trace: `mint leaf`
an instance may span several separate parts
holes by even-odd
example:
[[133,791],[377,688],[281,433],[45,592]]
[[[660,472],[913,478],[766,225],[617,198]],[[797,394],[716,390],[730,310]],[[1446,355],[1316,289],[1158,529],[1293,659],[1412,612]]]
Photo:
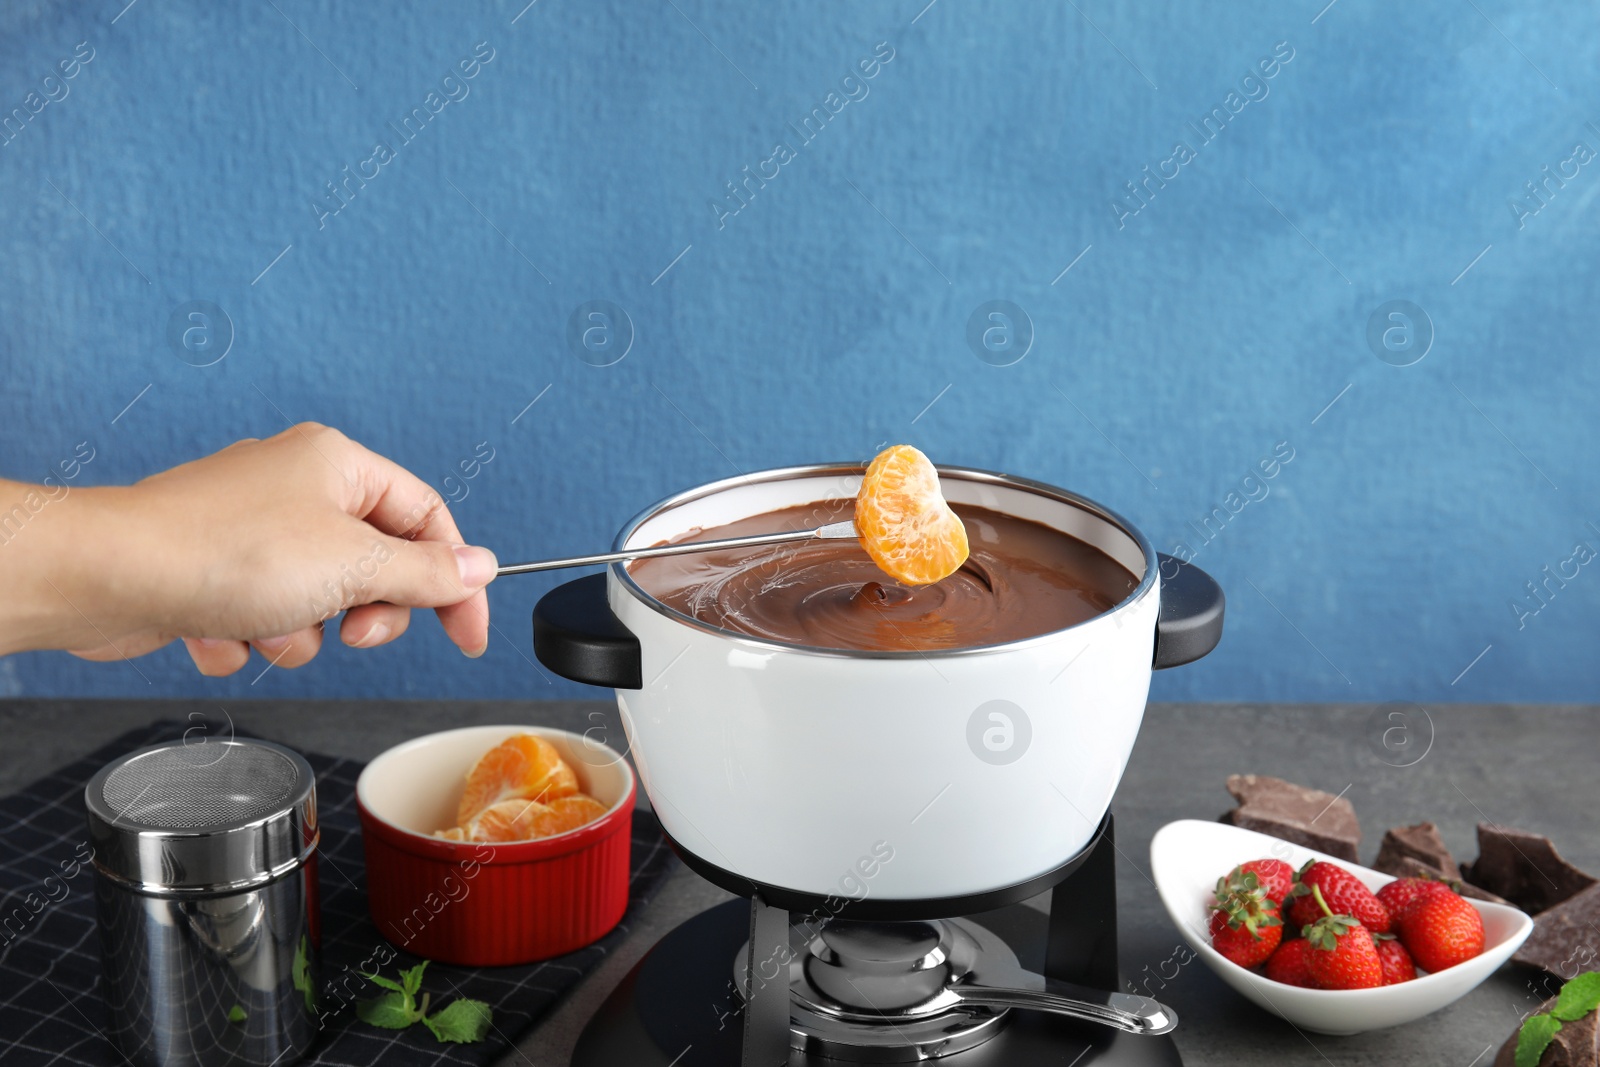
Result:
[[378,974],[374,973],[372,974],[362,974],[366,979],[383,988],[399,993],[408,993],[400,983],[384,977]]
[[416,1022],[419,1014],[412,1007],[410,997],[402,992],[389,992],[378,998],[357,1002],[357,1014],[360,1020],[374,1026],[389,1029],[404,1029]]
[[486,1003],[473,1000],[457,1000],[432,1016],[428,1016],[431,994],[425,993],[417,1000],[428,961],[424,960],[414,967],[400,971],[398,982],[375,973],[363,975],[371,982],[390,991],[379,997],[358,1002],[357,1016],[367,1024],[390,1029],[405,1029],[419,1021],[424,1022],[439,1041],[468,1042],[481,1040],[490,1026],[492,1011]]
[[1562,986],[1556,1004],[1549,1014],[1558,1019],[1568,1021],[1576,1021],[1600,1006],[1600,972],[1589,972],[1573,978]]
[[1537,1067],[1545,1050],[1561,1027],[1560,1021],[1547,1014],[1538,1014],[1530,1017],[1525,1021],[1520,1031],[1514,1059],[1515,1067]]
[[422,1020],[440,1042],[470,1043],[482,1040],[487,1034],[492,1021],[492,1010],[486,1002],[470,999],[457,999],[432,1016]]
[[404,990],[408,995],[413,996],[420,990],[423,974],[429,962],[425,960],[409,970],[400,971],[400,976]]
[[295,954],[292,969],[292,983],[294,988],[302,993],[308,1014],[317,1014],[317,992],[312,973],[308,937],[303,935]]
[[247,1013],[243,1007],[237,1003],[227,1012],[227,1020],[231,1023],[243,1023],[248,1017]]

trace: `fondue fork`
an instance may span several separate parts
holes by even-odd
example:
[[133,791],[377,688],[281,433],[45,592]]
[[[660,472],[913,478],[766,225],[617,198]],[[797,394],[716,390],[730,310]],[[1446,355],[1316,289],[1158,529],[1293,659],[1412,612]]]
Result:
[[858,536],[853,520],[845,520],[815,528],[697,542],[686,542],[584,556],[501,565],[496,577],[565,568],[604,564],[627,560],[680,555],[704,551],[737,549],[818,540],[853,538]]

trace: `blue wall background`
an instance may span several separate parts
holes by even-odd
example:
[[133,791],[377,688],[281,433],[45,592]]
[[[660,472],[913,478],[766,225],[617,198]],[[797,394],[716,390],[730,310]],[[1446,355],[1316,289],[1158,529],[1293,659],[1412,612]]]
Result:
[[[767,6],[708,0],[371,5],[108,0],[104,3],[8,3],[0,17],[0,109],[29,108],[29,92],[58,95],[0,146],[0,470],[33,481],[85,439],[96,449],[86,480],[118,483],[302,418],[333,423],[461,500],[454,509],[466,534],[510,559],[599,549],[636,509],[674,490],[746,469],[868,455],[885,440],[914,442],[940,461],[1008,470],[1074,487],[1131,515],[1165,550],[1185,541],[1229,590],[1229,634],[1212,658],[1157,678],[1163,699],[1594,700],[1600,575],[1580,569],[1541,606],[1524,587],[1600,537],[1594,443],[1598,164],[1571,162],[1535,201],[1524,186],[1600,145],[1600,14],[1492,0],[1395,5],[1372,0],[1176,5],[936,1]],[[542,677],[530,663],[528,610],[554,579],[516,578],[491,588],[497,630],[484,660],[463,660],[428,620],[397,646],[359,654],[331,644],[309,668],[205,681],[175,647],[127,667],[34,653],[0,661],[0,693],[165,696],[568,696],[581,689]],[[604,368],[578,358],[566,337],[573,309],[598,299],[624,308],[635,336],[624,360]],[[168,341],[169,318],[194,299],[220,306],[235,331],[225,359],[204,368]],[[979,357],[966,341],[969,315],[992,299],[1023,308],[1034,336],[1025,358]],[[1207,544],[1191,528],[1282,441],[1295,457]],[[1411,347],[1382,361],[1366,337],[1373,312],[1398,299],[1422,308]],[[383,140],[396,155],[334,215],[325,185],[370,157]],[[763,164],[782,140],[796,155],[735,215],[724,185]],[[457,95],[407,144],[389,126],[432,93]],[[790,128],[833,91],[844,106],[807,145]],[[883,42],[894,58],[848,94],[840,81]],[[483,41],[494,55],[465,86],[440,82]],[[470,483],[444,482],[482,441],[495,456]],[[82,41],[94,54],[69,82],[41,82]],[[1177,177],[1115,207],[1146,166]],[[1190,125],[1216,105],[1230,121],[1206,144]],[[1266,80],[1240,83],[1275,47],[1293,55]],[[1196,158],[1163,165],[1181,139]]]

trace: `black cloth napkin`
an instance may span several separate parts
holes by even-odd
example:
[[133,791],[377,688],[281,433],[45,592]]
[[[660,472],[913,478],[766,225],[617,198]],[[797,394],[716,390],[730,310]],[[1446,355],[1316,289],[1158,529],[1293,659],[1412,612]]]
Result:
[[[128,732],[88,756],[0,799],[0,1062],[7,1067],[113,1067],[127,1062],[105,1035],[108,1023],[101,995],[99,948],[82,795],[88,779],[111,759],[145,745],[176,739],[197,728],[194,722],[165,721]],[[430,963],[423,982],[438,1004],[463,996],[487,1001],[494,1010],[493,1028],[485,1041],[468,1045],[439,1043],[423,1025],[390,1032],[361,1023],[348,1005],[330,1020],[303,1063],[344,1067],[376,1065],[483,1065],[500,1057],[627,934],[634,918],[675,862],[653,814],[634,812],[629,908],[618,927],[597,943],[563,957],[525,966],[469,969]],[[316,775],[322,836],[319,855],[323,981],[330,984],[357,970],[381,940],[366,908],[364,859],[355,804],[355,785],[362,763],[305,752]],[[418,957],[400,951],[386,973],[418,963]],[[225,735],[226,728],[210,727],[209,736]]]

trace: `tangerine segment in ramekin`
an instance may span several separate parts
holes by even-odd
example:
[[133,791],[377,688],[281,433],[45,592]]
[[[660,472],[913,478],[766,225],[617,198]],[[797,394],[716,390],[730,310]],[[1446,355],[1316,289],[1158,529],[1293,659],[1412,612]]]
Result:
[[[390,749],[372,761],[357,780],[357,798],[366,855],[369,907],[380,932],[399,947],[426,958],[460,965],[487,966],[532,962],[573,951],[601,937],[619,921],[627,905],[632,813],[636,789],[632,770],[618,752],[583,736],[551,728],[509,725],[464,728],[420,737]],[[604,815],[575,829],[539,839],[498,844],[448,840],[431,836],[433,831],[453,825],[468,769],[488,750],[517,733],[534,733],[553,744],[576,774],[579,787],[606,807]]]
[[559,751],[549,740],[528,732],[522,732],[509,737],[482,755],[468,771],[457,808],[456,826],[465,827],[491,808],[508,801],[518,800],[547,802],[579,791],[576,776]]

